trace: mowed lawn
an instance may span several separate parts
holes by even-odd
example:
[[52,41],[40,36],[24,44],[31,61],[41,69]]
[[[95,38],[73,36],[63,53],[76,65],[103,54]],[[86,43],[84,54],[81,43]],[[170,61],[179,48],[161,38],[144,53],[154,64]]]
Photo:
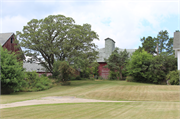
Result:
[[120,81],[72,81],[70,86],[64,86],[58,85],[48,90],[36,92],[21,92],[8,95],[1,95],[1,104],[20,101],[33,99],[37,99],[42,97],[51,96],[75,96],[81,98],[97,99],[110,100],[114,100],[119,101],[123,100],[140,101],[174,101],[180,101],[180,86],[166,85],[157,85],[141,83],[130,82]]
[[180,117],[180,106],[178,102],[159,102],[161,103],[155,102],[123,102],[121,103],[75,103],[55,104],[39,105],[33,106],[17,107],[4,109],[0,110],[1,112],[1,119],[42,119],[89,119],[89,118],[93,119],[97,118],[116,119],[179,119]]
[[24,92],[16,93],[9,95],[1,95],[1,103],[7,103],[33,99],[38,99],[42,97],[53,96],[75,96],[81,98],[97,99],[106,100],[113,100],[120,101],[124,100],[135,101],[142,101],[140,102],[122,102],[116,103],[112,102],[112,103],[107,102],[101,103],[77,103],[55,104],[38,105],[30,106],[18,107],[3,109],[0,110],[1,114],[1,118],[62,118],[106,118],[110,119],[111,118],[115,118],[144,119],[152,118],[157,119],[180,119],[180,86],[162,85],[157,85],[140,83],[120,81],[72,81],[70,86],[64,86],[58,85],[50,89],[45,91],[35,92]]

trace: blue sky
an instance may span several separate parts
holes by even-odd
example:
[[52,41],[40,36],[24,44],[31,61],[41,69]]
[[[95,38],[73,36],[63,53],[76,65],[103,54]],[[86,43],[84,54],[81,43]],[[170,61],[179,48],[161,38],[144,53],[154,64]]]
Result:
[[173,37],[173,33],[177,30],[180,30],[180,0],[118,0],[90,0],[86,1],[80,0],[27,0],[0,0],[0,33],[22,31],[23,27],[32,19],[41,19],[46,17],[49,15],[54,15],[61,14],[67,17],[72,17],[76,23],[81,25],[85,23],[91,24],[92,28],[99,36],[99,41],[94,41],[96,45],[100,48],[104,48],[104,39],[108,37],[112,38],[116,43],[116,47],[123,48],[131,49],[138,48],[138,46],[141,46],[140,38],[149,36],[156,37],[159,31],[163,30],[167,30],[170,37]]

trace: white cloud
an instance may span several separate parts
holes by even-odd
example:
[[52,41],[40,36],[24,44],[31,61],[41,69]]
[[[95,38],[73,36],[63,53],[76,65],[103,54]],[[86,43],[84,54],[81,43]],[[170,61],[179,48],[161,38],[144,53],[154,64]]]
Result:
[[2,21],[2,31],[3,33],[10,32],[20,31],[24,28],[22,27],[25,26],[29,20],[30,19],[25,18],[21,16],[17,16],[9,17],[11,16],[7,16],[3,18]]
[[[137,48],[140,44],[140,38],[142,38],[144,33],[148,34],[148,31],[151,35],[152,33],[157,34],[161,30],[165,30],[166,27],[161,27],[161,25],[165,20],[173,15],[178,15],[178,5],[176,1],[169,2],[169,0],[165,0],[157,2],[156,0],[142,1],[137,2],[133,1],[124,0],[120,1],[113,1],[79,2],[57,2],[54,0],[50,5],[56,3],[56,7],[52,13],[53,14],[61,14],[67,17],[72,17],[76,22],[78,24],[82,25],[83,23],[87,23],[91,24],[94,31],[98,33],[100,41],[94,41],[100,48],[104,47],[104,39],[108,37],[112,38],[116,42],[116,46],[122,48]],[[3,31],[16,30],[22,30],[22,26],[26,25],[27,22],[32,19],[27,18],[27,16],[22,16],[18,15],[13,17],[7,16],[3,18]],[[35,15],[34,14],[33,18],[39,18],[39,16]],[[40,16],[48,17],[44,15],[49,15],[49,11],[48,13]],[[144,25],[143,21],[147,21],[149,23]],[[48,2],[43,2],[43,4],[48,4]],[[44,9],[45,12],[47,10],[49,9]],[[40,8],[41,10],[41,6],[37,6]],[[36,0],[40,2],[42,1]],[[8,27],[12,27],[11,29]],[[172,22],[167,22],[170,23]]]

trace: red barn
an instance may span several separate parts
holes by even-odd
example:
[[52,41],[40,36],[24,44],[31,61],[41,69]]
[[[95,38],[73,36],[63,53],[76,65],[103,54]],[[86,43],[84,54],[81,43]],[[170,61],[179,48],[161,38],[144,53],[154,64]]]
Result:
[[15,43],[15,37],[14,33],[0,33],[0,42],[2,47],[8,49],[6,50],[14,52],[21,51],[21,48],[18,48],[14,47],[18,44]]
[[[110,38],[106,38],[105,41],[105,48],[103,48],[99,49],[99,55],[97,61],[99,64],[99,68],[98,66],[99,72],[99,76],[104,77],[102,78],[107,79],[109,74],[109,70],[108,68],[104,68],[105,64],[106,66],[107,64],[104,59],[104,58],[108,59],[112,52],[114,51],[115,47],[115,41]],[[126,49],[128,53],[129,51],[129,55],[130,55],[137,49]],[[119,52],[125,50],[120,48],[119,49],[118,53]]]

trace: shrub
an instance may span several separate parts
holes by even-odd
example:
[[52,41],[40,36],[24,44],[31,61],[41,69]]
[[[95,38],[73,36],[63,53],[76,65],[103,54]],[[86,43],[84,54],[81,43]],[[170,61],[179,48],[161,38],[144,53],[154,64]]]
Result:
[[129,61],[127,67],[128,75],[132,76],[134,77],[134,81],[148,83],[162,84],[165,81],[166,77],[166,75],[170,72],[168,71],[172,71],[176,69],[176,61],[177,59],[173,56],[166,53],[162,53],[156,56],[152,56],[152,55],[143,50],[141,52],[135,51],[137,52],[134,52]]
[[48,78],[53,79],[53,76],[51,75],[49,75]]
[[46,72],[45,74],[40,75],[46,77],[47,77],[47,76]]
[[60,61],[59,65],[60,63],[60,65],[58,69],[59,73],[60,71],[60,76],[59,81],[65,82],[69,80],[71,78],[69,77],[75,76],[75,70],[71,67],[67,61]]
[[134,77],[134,81],[141,82],[149,82],[149,80],[153,79],[151,78],[152,72],[149,72],[148,69],[150,65],[152,58],[153,58],[152,55],[143,50],[141,51],[143,52],[137,52],[139,51],[134,52],[130,59],[126,68],[128,72],[128,76],[129,75]]
[[59,68],[59,67],[61,63],[62,62],[58,60],[54,62],[53,67],[53,72],[52,77],[58,79],[60,74],[59,70],[58,72]]
[[20,90],[23,91],[31,91],[29,92],[34,91],[39,91],[48,89],[52,87],[52,83],[50,79],[48,79],[48,77],[41,75],[41,77],[39,77],[38,72],[37,74],[34,70],[33,72],[27,72],[25,73],[25,77],[26,85]]
[[133,82],[134,80],[135,79],[131,76],[127,76],[126,79],[127,82]]
[[21,90],[20,89],[24,84],[25,83],[24,78],[24,73],[22,63],[23,65],[23,63],[17,60],[17,57],[13,51],[12,53],[8,51],[8,50],[1,47],[0,49],[1,51],[1,60],[0,64],[1,68],[1,93],[3,94],[7,94],[17,91]]
[[61,84],[62,86],[66,86],[71,84],[71,82],[67,81],[65,82],[61,82]]
[[81,77],[79,76],[74,77],[76,76],[74,76],[72,76],[71,75],[70,80],[81,80]]
[[109,80],[117,80],[118,79],[117,75],[118,77],[118,72],[110,71],[108,77]]
[[81,80],[81,77],[80,76],[76,76],[75,80]]
[[177,71],[171,71],[167,74],[166,79],[166,80],[170,80],[168,82],[172,85],[179,85],[179,71],[175,70]]

